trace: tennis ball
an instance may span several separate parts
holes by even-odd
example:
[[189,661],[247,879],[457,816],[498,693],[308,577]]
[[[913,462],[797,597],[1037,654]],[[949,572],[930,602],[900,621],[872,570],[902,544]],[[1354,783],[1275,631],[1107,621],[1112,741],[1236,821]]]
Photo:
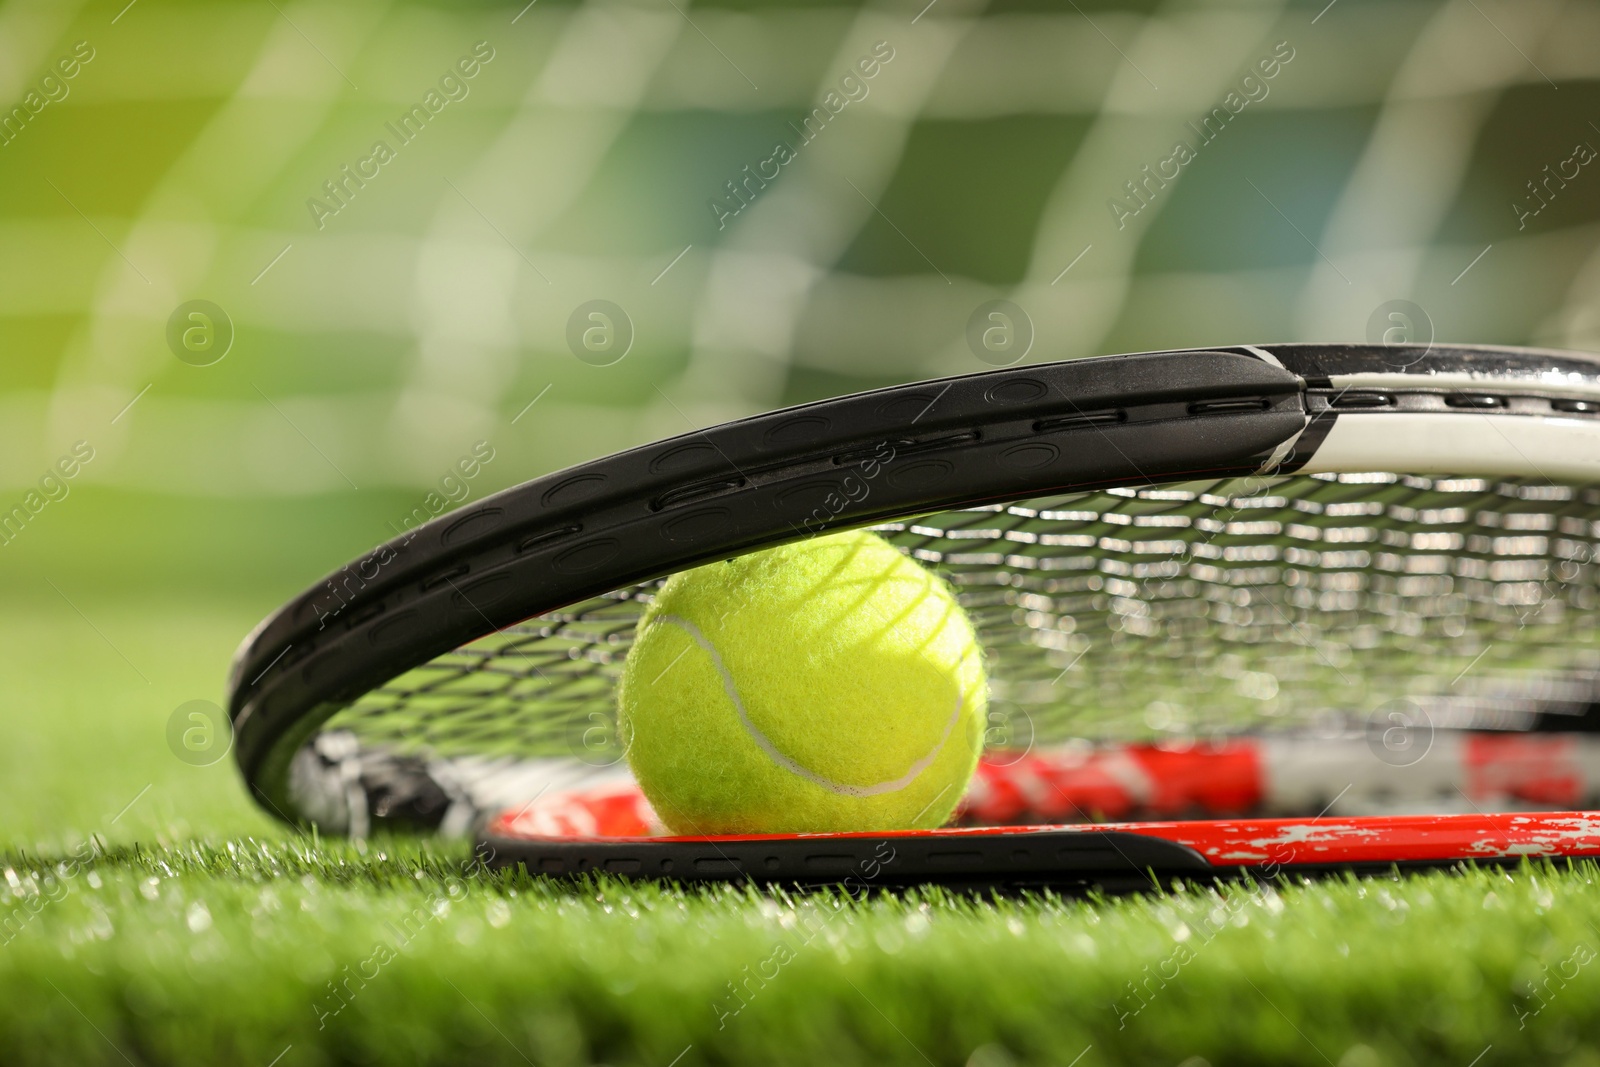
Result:
[[950,817],[977,763],[986,721],[986,687],[982,656],[970,621],[943,581],[870,532],[857,531],[806,540],[673,575],[643,615],[619,687],[619,728],[630,766],[661,821],[680,834],[805,833],[937,827]]

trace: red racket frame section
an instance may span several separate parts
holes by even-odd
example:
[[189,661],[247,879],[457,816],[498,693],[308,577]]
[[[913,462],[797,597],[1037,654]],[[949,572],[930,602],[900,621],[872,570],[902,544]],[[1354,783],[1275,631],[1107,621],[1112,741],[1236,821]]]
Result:
[[1528,858],[1600,857],[1600,811],[1315,818],[1238,819],[981,827],[818,835],[741,835],[696,837],[656,835],[640,818],[630,790],[608,796],[587,796],[582,803],[593,819],[560,818],[566,824],[564,833],[548,817],[530,818],[530,813],[506,812],[493,819],[486,831],[490,839],[568,844],[708,845],[787,841],[1005,838],[1021,839],[1044,833],[1123,833],[1155,838],[1192,849],[1216,868],[1271,868],[1279,866],[1365,866],[1388,864],[1446,864],[1459,861],[1501,861]]

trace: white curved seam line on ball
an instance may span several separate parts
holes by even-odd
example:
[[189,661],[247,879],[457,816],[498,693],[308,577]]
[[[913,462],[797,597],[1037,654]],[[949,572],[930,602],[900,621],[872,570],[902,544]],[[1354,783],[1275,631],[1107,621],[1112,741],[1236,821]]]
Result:
[[908,785],[934,761],[942,750],[958,720],[962,709],[962,694],[958,686],[954,709],[937,744],[898,778],[868,786],[856,786],[835,782],[813,772],[782,753],[751,720],[733,679],[716,649],[694,623],[677,615],[664,613],[656,616],[655,622],[678,626],[707,654],[716,670],[746,732],[771,759],[781,767],[836,794],[864,798],[896,791]]

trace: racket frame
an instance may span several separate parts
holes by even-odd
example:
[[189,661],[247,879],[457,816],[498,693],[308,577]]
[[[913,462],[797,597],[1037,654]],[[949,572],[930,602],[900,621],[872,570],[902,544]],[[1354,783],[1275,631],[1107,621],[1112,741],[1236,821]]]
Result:
[[517,834],[509,814],[491,822],[476,851],[488,867],[520,869],[530,874],[569,877],[603,873],[688,883],[744,882],[842,886],[848,889],[928,883],[977,888],[1131,891],[1164,887],[1176,882],[1429,869],[1467,864],[1506,866],[1532,859],[1565,860],[1600,857],[1600,812],[1423,815],[1295,819],[1241,819],[967,828],[840,834],[622,838],[542,837]]
[[262,806],[291,823],[306,823],[288,797],[288,771],[293,756],[333,715],[379,685],[456,648],[548,611],[707,562],[822,533],[936,512],[1109,487],[1158,485],[1179,480],[1405,467],[1407,472],[1517,473],[1600,480],[1600,361],[1573,353],[1471,346],[1273,345],[1133,354],[1013,367],[872,391],[776,411],[643,446],[537,478],[420,525],[334,572],[256,627],[234,658],[228,686],[237,762]]

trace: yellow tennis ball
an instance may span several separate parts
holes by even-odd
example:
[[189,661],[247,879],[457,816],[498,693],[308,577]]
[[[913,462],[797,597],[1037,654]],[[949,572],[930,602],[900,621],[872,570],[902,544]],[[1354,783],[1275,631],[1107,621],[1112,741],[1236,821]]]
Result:
[[857,531],[806,540],[680,573],[669,579],[644,614],[618,690],[620,732],[633,773],[664,824],[681,834],[838,832],[937,827],[949,819],[977,763],[986,721],[986,686],[982,655],[970,621],[945,583],[874,534]]

